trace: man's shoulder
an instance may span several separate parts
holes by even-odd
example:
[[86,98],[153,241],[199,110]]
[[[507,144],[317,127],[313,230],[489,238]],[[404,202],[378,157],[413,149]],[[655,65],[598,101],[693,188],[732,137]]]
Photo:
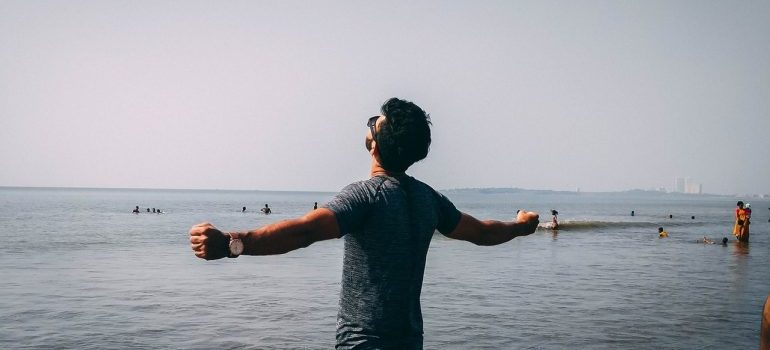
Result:
[[417,185],[422,187],[427,190],[434,192],[438,192],[437,191],[433,189],[430,185],[416,178],[412,177],[411,176],[411,180]]
[[371,198],[376,192],[378,188],[382,185],[381,182],[383,181],[379,181],[374,178],[369,178],[371,179],[367,179],[354,182],[342,188],[336,196],[336,197],[341,198],[356,198],[360,199],[367,198]]
[[430,185],[416,178],[412,177],[411,176],[411,181],[413,182],[415,187],[420,188],[424,193],[428,193],[436,197],[445,197],[440,192],[436,190]]
[[356,181],[351,183],[343,188],[340,192],[356,191],[369,189],[370,188],[376,188],[381,181],[377,181],[375,177],[373,177],[368,179]]

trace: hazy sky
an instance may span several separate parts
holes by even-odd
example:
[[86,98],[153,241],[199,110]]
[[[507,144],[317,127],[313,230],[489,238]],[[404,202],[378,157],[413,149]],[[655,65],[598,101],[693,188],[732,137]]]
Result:
[[348,1],[0,1],[0,185],[295,190],[336,190],[368,175],[369,159],[364,147],[365,123],[388,97],[397,96],[416,102],[433,116],[433,141],[428,159],[412,167],[410,173],[440,189],[463,187],[510,187],[594,191],[671,187],[676,176],[689,176],[711,193],[770,193],[770,1]]

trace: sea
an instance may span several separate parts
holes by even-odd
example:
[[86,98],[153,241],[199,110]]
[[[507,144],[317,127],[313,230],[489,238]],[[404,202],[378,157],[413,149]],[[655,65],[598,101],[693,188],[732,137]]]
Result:
[[[543,224],[551,220],[550,209],[558,210],[562,229],[555,231],[542,226],[534,233],[497,246],[483,247],[435,234],[429,250],[421,298],[425,349],[758,349],[761,308],[770,291],[770,231],[768,199],[638,192],[592,193],[503,190],[452,190],[444,192],[460,210],[481,219],[510,220],[518,209],[539,211]],[[197,222],[210,222],[224,230],[245,230],[306,214],[316,201],[323,206],[335,193],[198,190],[18,188],[0,188],[0,349],[331,349],[334,345],[344,240],[328,240],[282,255],[205,261],[195,257],[189,247],[188,229]],[[751,243],[739,244],[731,234],[736,200],[752,203]],[[719,242],[727,236],[728,244],[703,244],[703,237]],[[273,214],[264,216],[258,209],[269,203]],[[658,226],[669,232],[669,238],[658,239]],[[161,209],[162,214],[146,213],[146,208]],[[136,205],[143,212],[131,214]]]

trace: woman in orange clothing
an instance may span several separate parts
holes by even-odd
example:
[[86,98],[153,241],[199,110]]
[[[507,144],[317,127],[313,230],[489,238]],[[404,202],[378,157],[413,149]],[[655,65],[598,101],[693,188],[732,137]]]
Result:
[[737,202],[737,207],[735,211],[735,219],[736,219],[733,231],[733,234],[737,237],[738,241],[743,242],[749,242],[749,216],[746,210],[742,201]]
[[761,324],[760,337],[760,350],[770,350],[770,296],[769,294],[765,302]]

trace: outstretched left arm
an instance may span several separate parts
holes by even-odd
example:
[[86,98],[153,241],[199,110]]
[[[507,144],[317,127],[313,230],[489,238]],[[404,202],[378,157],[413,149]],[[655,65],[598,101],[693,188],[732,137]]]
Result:
[[457,226],[452,233],[446,236],[450,238],[464,240],[478,245],[487,246],[502,244],[516,237],[529,235],[535,231],[539,222],[539,214],[532,212],[527,212],[522,210],[518,212],[516,220],[512,222],[507,222],[492,220],[481,221],[468,214],[463,213]]

